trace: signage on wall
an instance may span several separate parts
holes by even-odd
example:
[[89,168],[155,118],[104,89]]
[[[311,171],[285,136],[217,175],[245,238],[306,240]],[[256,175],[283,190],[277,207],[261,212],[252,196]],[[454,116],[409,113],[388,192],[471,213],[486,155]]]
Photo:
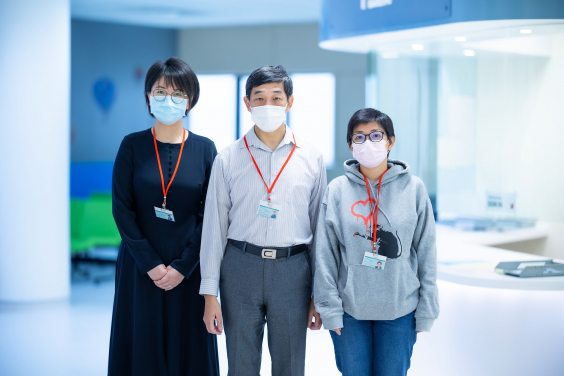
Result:
[[345,45],[351,41],[343,40],[343,47],[338,44],[328,44],[324,46],[322,42],[359,36],[449,24],[480,21],[546,19],[544,20],[564,19],[564,1],[560,0],[414,0],[360,0],[360,5],[358,0],[322,0],[322,8],[319,26],[321,48],[349,50]]
[[486,195],[486,210],[491,211],[498,211],[510,213],[515,211],[516,193],[497,193],[487,192]]
[[390,5],[391,5],[393,0],[361,0],[360,2],[360,6],[361,10],[371,9],[385,6]]
[[363,0],[359,1],[323,0],[323,15],[320,25],[320,39],[323,40],[402,29],[407,25],[413,25],[436,20],[449,18],[451,14],[451,0]]

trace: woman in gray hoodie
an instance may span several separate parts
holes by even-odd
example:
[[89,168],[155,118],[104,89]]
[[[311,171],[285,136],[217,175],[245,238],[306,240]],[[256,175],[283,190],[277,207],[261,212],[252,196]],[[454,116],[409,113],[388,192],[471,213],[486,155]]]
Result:
[[315,242],[314,302],[316,310],[320,313],[324,327],[330,331],[334,344],[337,366],[344,375],[362,376],[366,375],[391,376],[406,375],[418,332],[430,330],[439,313],[436,266],[435,226],[432,207],[424,185],[420,179],[409,174],[409,165],[401,161],[387,159],[388,155],[395,142],[393,123],[387,115],[377,110],[368,108],[357,111],[348,122],[347,141],[355,159],[345,161],[345,175],[335,179],[327,186],[319,216]]

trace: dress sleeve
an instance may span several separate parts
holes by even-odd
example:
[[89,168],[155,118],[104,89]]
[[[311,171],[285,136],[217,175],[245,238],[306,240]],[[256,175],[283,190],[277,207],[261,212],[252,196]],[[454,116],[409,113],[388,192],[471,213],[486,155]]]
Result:
[[125,137],[120,146],[115,162],[113,170],[112,187],[112,208],[113,216],[123,242],[133,257],[141,273],[144,274],[163,263],[154,249],[140,231],[136,221],[136,214],[134,210],[133,187],[133,152],[129,138]]
[[200,253],[203,222],[205,207],[205,202],[213,163],[217,153],[216,147],[213,143],[207,154],[205,162],[206,166],[205,178],[202,195],[202,201],[199,212],[198,217],[197,227],[192,236],[188,245],[184,250],[180,259],[174,260],[170,265],[179,272],[186,278],[188,278],[200,261]]

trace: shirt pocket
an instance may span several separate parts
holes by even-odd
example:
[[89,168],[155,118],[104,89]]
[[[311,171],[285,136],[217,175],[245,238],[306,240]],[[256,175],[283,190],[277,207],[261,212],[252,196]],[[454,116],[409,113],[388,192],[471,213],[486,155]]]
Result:
[[311,196],[312,183],[305,178],[303,179],[298,179],[285,191],[283,200],[286,211],[291,216],[290,223],[294,226],[302,226],[310,223],[309,214],[309,208]]

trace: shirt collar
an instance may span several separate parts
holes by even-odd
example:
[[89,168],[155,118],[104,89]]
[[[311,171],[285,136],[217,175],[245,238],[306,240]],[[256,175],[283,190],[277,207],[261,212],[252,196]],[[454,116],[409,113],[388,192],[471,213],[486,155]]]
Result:
[[[246,134],[246,139],[249,146],[253,146],[257,148],[272,152],[272,150],[263,143],[257,136],[254,130],[254,125]],[[285,135],[281,143],[277,146],[276,150],[287,144],[293,144],[294,140],[293,133],[290,128],[286,124],[286,130]],[[245,148],[245,142],[241,139],[240,148]]]

